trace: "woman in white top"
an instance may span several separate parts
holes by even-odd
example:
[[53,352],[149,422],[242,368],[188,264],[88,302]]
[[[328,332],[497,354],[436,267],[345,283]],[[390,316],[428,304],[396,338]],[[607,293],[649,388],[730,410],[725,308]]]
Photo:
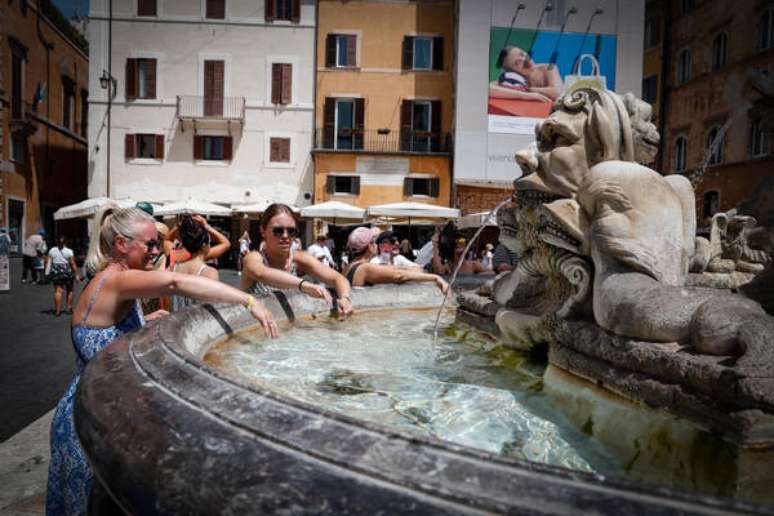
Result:
[[78,268],[74,258],[74,254],[72,250],[66,246],[66,237],[60,236],[58,240],[58,245],[49,250],[47,259],[48,261],[47,268],[50,270],[49,277],[54,286],[54,315],[58,318],[61,314],[61,308],[63,293],[66,292],[66,304],[68,313],[72,313],[73,305],[73,297],[74,283],[78,278]]
[[[172,272],[201,276],[218,281],[219,277],[218,270],[206,264],[206,260],[210,250],[212,238],[217,231],[209,225],[201,215],[185,215],[180,222],[178,234],[184,248],[190,253],[191,258],[182,262],[178,262],[173,265]],[[198,303],[195,299],[180,295],[173,295],[171,298],[170,311],[175,312]]]

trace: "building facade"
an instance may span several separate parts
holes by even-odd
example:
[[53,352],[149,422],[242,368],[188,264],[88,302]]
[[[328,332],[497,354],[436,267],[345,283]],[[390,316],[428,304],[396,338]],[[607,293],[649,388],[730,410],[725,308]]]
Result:
[[314,156],[315,172],[315,202],[337,200],[362,207],[395,202],[410,201],[449,206],[451,199],[451,131],[454,115],[453,73],[455,48],[454,37],[454,5],[453,1],[321,0],[319,5],[316,65],[316,104]]
[[44,227],[52,240],[60,230],[73,237],[81,235],[78,224],[54,225],[53,214],[59,207],[82,200],[86,195],[87,176],[88,58],[83,48],[65,33],[72,28],[62,24],[64,19],[48,2],[4,2],[0,7],[0,121],[3,142],[0,148],[0,197],[3,226],[7,226],[14,243],[11,251],[18,253],[20,244],[30,234]]
[[505,199],[512,191],[512,183],[521,173],[513,157],[516,151],[534,142],[534,125],[547,115],[554,98],[577,83],[590,81],[621,93],[632,92],[639,96],[642,82],[645,0],[458,0],[454,169],[455,203],[465,214],[493,208],[492,199]]
[[714,213],[728,210],[747,197],[764,181],[774,175],[774,156],[771,151],[771,117],[766,115],[765,104],[772,99],[762,99],[760,93],[751,84],[750,73],[756,69],[774,72],[774,4],[766,2],[744,2],[730,3],[717,0],[668,2],[663,13],[671,30],[671,41],[667,41],[666,57],[672,64],[668,69],[664,99],[666,116],[662,136],[662,157],[659,169],[666,173],[681,173],[689,177],[695,185],[697,220],[700,227],[707,228]]
[[310,154],[313,120],[315,2],[311,0],[112,0],[96,0],[92,0],[89,33],[93,59],[90,80],[92,94],[89,131],[89,197],[103,196],[160,202],[194,199],[229,205],[276,201],[297,205],[309,204],[314,186]]

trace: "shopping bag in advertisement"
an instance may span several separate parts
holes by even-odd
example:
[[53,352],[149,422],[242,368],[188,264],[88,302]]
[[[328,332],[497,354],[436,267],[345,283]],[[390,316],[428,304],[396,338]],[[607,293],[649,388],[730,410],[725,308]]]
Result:
[[[601,75],[598,60],[591,54],[582,54],[577,61],[572,74],[566,75],[564,80],[565,92],[569,93],[582,88],[588,88],[601,90],[605,90],[607,85],[605,76]],[[581,72],[583,63],[587,60],[591,62],[591,75],[582,75]]]

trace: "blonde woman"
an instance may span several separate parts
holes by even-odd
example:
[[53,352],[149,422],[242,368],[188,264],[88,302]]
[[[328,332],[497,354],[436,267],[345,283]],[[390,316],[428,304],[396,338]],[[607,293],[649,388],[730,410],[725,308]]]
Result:
[[[117,209],[108,206],[98,215],[85,266],[95,274],[80,296],[71,320],[71,340],[76,352],[77,372],[56,408],[51,427],[51,457],[48,480],[47,514],[85,514],[93,477],[76,436],[72,415],[74,394],[82,371],[90,359],[114,340],[142,326],[145,321],[137,299],[180,294],[199,300],[242,304],[261,325],[268,336],[277,337],[277,327],[264,305],[250,295],[219,282],[200,276],[162,271],[152,271],[153,262],[159,252],[159,237],[153,218],[138,208]],[[152,313],[148,319],[158,316]]]

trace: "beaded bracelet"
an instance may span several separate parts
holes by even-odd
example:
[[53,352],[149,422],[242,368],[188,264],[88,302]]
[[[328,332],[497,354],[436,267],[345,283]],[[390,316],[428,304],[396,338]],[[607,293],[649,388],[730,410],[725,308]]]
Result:
[[302,292],[303,292],[302,287],[302,286],[306,280],[302,278],[298,285],[298,290]]

